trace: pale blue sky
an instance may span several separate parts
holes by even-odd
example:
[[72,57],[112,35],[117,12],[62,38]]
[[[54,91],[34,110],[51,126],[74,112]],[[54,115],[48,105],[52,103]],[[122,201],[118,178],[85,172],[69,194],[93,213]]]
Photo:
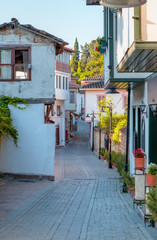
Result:
[[75,37],[77,37],[79,44],[83,44],[97,38],[99,36],[103,35],[103,6],[86,6],[86,0],[24,0],[1,0],[0,7],[0,24],[6,22],[10,22],[11,18],[14,17],[18,19],[21,24],[30,24],[37,28],[42,29],[68,42],[70,47],[74,46]]

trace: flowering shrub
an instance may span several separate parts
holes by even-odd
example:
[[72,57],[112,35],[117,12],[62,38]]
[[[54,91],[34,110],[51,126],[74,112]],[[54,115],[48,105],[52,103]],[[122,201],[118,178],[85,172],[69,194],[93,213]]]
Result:
[[139,158],[143,158],[145,155],[146,154],[142,151],[144,150],[142,150],[140,148],[136,149],[133,153],[134,157]]
[[150,163],[147,168],[146,171],[147,174],[156,175],[157,175],[157,165],[153,163]]

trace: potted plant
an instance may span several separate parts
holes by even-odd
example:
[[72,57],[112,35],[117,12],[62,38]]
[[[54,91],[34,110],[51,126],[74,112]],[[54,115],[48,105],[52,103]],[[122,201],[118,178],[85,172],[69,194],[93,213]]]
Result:
[[100,159],[105,160],[105,155],[104,157],[105,150],[106,149],[102,148],[101,149],[99,152]]
[[145,158],[145,153],[139,148],[137,149],[133,152],[133,153],[135,160],[135,169],[144,169],[145,165],[145,160],[144,156]]
[[155,186],[155,185],[157,181],[157,165],[153,163],[150,163],[147,168],[146,170],[147,176],[147,186]]
[[100,37],[102,38],[98,37],[97,40],[98,45],[99,45],[103,48],[107,46],[107,43],[105,37]]
[[156,226],[155,227],[157,226],[157,184],[154,185],[156,186],[151,186],[148,194],[147,195],[147,199],[146,203],[149,210],[152,216],[151,219],[152,219],[154,224],[152,224]]

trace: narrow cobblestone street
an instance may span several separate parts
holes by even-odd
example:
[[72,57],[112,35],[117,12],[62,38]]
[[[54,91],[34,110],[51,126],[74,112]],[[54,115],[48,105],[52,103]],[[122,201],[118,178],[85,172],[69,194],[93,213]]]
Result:
[[143,222],[138,216],[136,212],[133,208],[132,200],[129,194],[122,194],[119,174],[113,169],[108,169],[107,164],[103,161],[98,159],[95,154],[90,151],[88,141],[89,125],[79,120],[78,123],[78,130],[73,139],[65,148],[56,149],[56,163],[55,170],[56,180],[47,185],[43,190],[28,202],[18,209],[10,216],[0,223],[0,240],[78,240],[127,240],[125,239],[148,240],[155,239],[155,230],[144,226]]

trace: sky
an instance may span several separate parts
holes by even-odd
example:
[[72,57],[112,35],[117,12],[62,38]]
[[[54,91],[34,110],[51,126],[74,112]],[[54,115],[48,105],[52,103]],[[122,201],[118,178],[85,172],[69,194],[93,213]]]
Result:
[[0,7],[0,24],[6,22],[10,22],[12,17],[16,17],[21,24],[30,24],[37,28],[44,30],[56,36],[61,38],[65,41],[69,43],[69,47],[74,47],[74,43],[76,36],[80,45],[84,45],[85,42],[89,43],[98,37],[103,35],[103,6],[86,6],[86,0],[24,0],[1,0]]

